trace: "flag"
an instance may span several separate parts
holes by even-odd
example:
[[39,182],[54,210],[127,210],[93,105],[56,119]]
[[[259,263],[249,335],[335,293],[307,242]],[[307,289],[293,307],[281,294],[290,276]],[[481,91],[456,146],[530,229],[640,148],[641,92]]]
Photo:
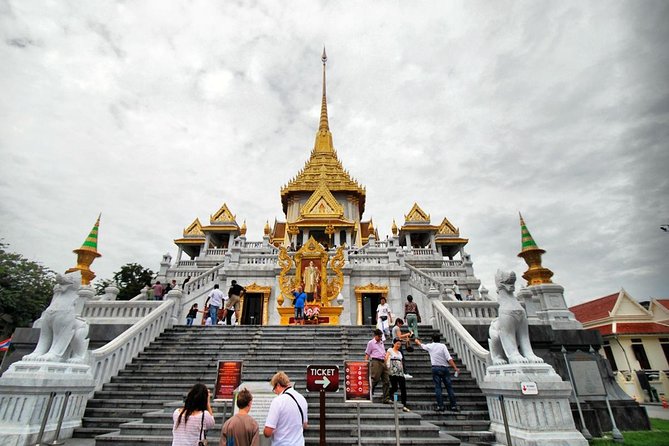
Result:
[[6,351],[8,350],[11,343],[11,337],[0,342],[0,351]]

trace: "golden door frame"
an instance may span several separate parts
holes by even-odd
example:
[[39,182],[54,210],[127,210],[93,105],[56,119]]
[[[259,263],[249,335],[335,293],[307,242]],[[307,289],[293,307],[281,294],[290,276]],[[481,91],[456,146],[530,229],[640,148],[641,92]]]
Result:
[[271,286],[260,286],[254,282],[254,283],[245,287],[246,291],[240,298],[240,321],[243,316],[244,301],[246,293],[262,294],[263,303],[262,316],[262,325],[268,325],[269,321],[269,300],[271,292]]
[[356,296],[357,308],[357,314],[356,321],[357,325],[363,325],[362,314],[363,313],[362,302],[363,294],[381,294],[381,297],[385,298],[387,302],[387,297],[389,289],[387,286],[376,285],[370,282],[369,284],[361,286],[355,286],[354,291]]

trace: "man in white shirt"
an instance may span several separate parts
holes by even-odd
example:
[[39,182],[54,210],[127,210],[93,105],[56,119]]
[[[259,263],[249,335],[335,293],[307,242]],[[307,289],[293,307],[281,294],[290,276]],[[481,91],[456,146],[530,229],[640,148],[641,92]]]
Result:
[[205,303],[205,307],[209,303],[209,315],[212,321],[212,325],[216,325],[218,322],[218,312],[222,305],[224,296],[223,292],[221,292],[219,288],[219,284],[215,284],[213,290],[209,294]]
[[303,431],[308,427],[308,405],[304,397],[292,388],[289,378],[284,372],[280,371],[273,376],[270,382],[274,393],[279,395],[272,400],[267,416],[263,432],[264,436],[272,439],[272,446],[303,446],[305,443]]
[[462,301],[462,297],[460,291],[457,281],[458,280],[454,280],[454,284],[452,288],[454,293],[455,297],[458,301]]
[[452,358],[446,346],[440,342],[440,333],[435,333],[432,338],[433,343],[424,344],[418,339],[415,340],[416,344],[429,353],[432,367],[432,373],[437,403],[437,411],[445,411],[442,393],[442,382],[446,387],[450,405],[450,411],[459,412],[457,405],[450,378],[449,365],[453,368],[457,376],[459,369]]

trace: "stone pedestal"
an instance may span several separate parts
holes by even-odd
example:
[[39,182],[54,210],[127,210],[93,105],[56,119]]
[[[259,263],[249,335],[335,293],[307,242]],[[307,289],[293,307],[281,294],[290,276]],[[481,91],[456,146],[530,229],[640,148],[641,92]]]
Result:
[[55,392],[56,396],[53,400],[42,439],[43,443],[52,442],[60,415],[66,398],[66,392],[71,392],[61,427],[60,438],[70,438],[74,429],[80,425],[87,402],[95,386],[89,365],[48,362],[39,362],[21,361],[13,364],[0,378],[0,443],[4,446],[25,446],[35,444],[47,407],[51,392]]
[[521,289],[517,294],[518,299],[525,302],[528,319],[535,317],[541,321],[541,324],[549,325],[555,330],[583,329],[582,324],[576,320],[574,314],[568,309],[564,296],[564,288],[557,284],[552,283],[532,286]]
[[[490,366],[480,387],[486,396],[491,422],[490,429],[495,433],[498,444],[507,445],[505,429],[499,395],[503,396],[513,446],[588,446],[587,440],[576,430],[570,407],[569,398],[571,391],[571,385],[560,378],[549,364],[514,364],[512,365]],[[525,382],[536,383],[537,391],[536,395],[524,394],[520,384]]]

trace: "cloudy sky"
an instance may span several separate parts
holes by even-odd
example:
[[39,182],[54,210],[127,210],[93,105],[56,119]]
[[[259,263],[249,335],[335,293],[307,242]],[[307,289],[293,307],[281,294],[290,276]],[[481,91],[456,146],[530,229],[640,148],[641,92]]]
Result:
[[172,241],[198,216],[204,223],[225,201],[240,221],[247,220],[250,240],[260,240],[265,220],[283,219],[278,190],[302,167],[313,145],[320,105],[322,46],[328,50],[328,92],[330,124],[340,161],[367,190],[366,218],[372,218],[382,237],[389,233],[393,217],[400,224],[415,201],[437,222],[446,216],[468,239],[476,274],[490,290],[496,268],[526,269],[516,255],[520,249],[519,210],[540,247],[545,248],[544,265],[553,270],[571,305],[626,288],[635,298],[669,297],[669,234],[659,229],[669,221],[669,3],[664,1],[396,2],[292,2],[146,1],[1,1],[0,11],[0,237],[14,250],[59,272],[75,264],[74,248],[80,247],[100,211],[102,215],[99,249],[103,256],[92,265],[99,278],[107,278],[123,264],[136,261],[157,271],[163,253],[177,253]]

